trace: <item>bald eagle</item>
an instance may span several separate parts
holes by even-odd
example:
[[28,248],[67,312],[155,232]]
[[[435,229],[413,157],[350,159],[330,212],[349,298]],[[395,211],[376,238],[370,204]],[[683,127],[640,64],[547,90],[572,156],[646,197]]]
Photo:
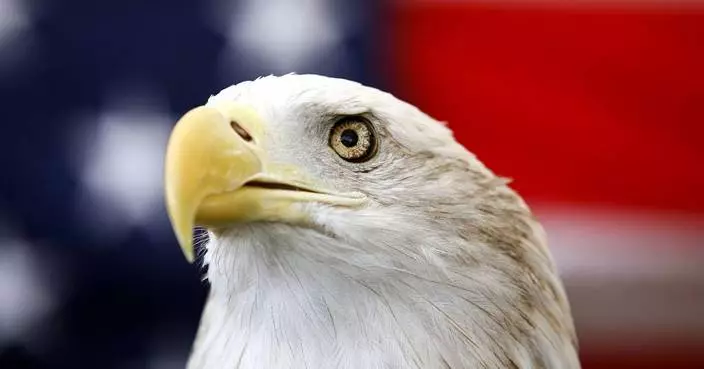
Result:
[[211,288],[187,367],[193,369],[245,369],[540,368],[579,369],[576,338],[568,301],[547,246],[543,230],[521,198],[456,140],[446,126],[388,93],[347,80],[318,75],[268,76],[228,87],[182,117],[171,134],[166,155],[165,190],[168,214],[179,242],[188,260],[193,260],[192,227],[205,226],[210,236],[203,258]]

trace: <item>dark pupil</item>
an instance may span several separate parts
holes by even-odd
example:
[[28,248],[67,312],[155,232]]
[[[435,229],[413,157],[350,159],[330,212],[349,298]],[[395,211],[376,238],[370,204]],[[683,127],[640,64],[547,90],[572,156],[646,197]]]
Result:
[[342,132],[340,137],[340,141],[344,146],[349,147],[353,147],[357,144],[358,140],[358,136],[356,132],[355,131],[350,129],[347,129]]

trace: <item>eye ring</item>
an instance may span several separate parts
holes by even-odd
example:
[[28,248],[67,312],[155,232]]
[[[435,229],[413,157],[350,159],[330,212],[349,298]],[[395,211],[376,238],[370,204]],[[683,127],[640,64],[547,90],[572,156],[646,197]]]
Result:
[[334,125],[330,131],[329,142],[329,146],[343,159],[350,162],[359,163],[367,161],[373,157],[376,153],[378,144],[372,124],[367,119],[357,116],[352,116],[340,119]]

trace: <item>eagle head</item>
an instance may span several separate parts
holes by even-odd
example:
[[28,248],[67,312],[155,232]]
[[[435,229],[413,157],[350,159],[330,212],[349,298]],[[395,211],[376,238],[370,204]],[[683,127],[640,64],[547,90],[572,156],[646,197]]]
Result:
[[193,259],[192,228],[196,225],[206,227],[210,236],[203,256],[211,289],[188,367],[194,368],[578,368],[575,334],[567,300],[540,227],[521,198],[458,142],[446,126],[388,93],[350,81],[314,75],[269,76],[231,86],[188,113],[175,126],[167,148],[165,185],[167,208],[178,240],[189,261]]

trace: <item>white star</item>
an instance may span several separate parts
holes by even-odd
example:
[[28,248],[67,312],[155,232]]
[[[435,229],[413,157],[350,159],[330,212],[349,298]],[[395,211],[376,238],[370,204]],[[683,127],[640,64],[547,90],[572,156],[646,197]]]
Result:
[[48,279],[45,273],[46,269],[24,240],[17,238],[0,236],[0,347],[3,342],[18,340],[28,340],[28,336],[40,321],[50,313],[55,304],[54,297],[57,283],[56,279]]
[[0,74],[4,74],[22,66],[21,61],[34,51],[34,40],[31,33],[31,28],[32,20],[30,16],[33,9],[29,8],[30,1],[12,0],[0,0]]
[[228,13],[232,15],[225,22],[225,32],[231,45],[229,52],[237,55],[229,55],[228,59],[265,69],[272,73],[284,73],[301,70],[322,57],[326,57],[340,46],[343,35],[341,23],[328,1],[324,0],[274,0],[268,1],[246,0],[235,10]]
[[90,134],[91,130],[86,128],[77,135],[76,143],[80,148],[81,157],[74,155],[80,167],[80,175],[84,190],[82,198],[79,202],[79,211],[84,214],[86,223],[93,225],[89,229],[101,235],[119,236],[133,227],[143,227],[148,228],[160,219],[159,214],[164,211],[163,198],[163,157],[173,120],[166,111],[165,104],[160,102],[157,95],[138,88],[133,88],[116,95],[120,98],[113,98],[107,109],[97,116],[97,130]]
[[8,44],[11,39],[20,36],[20,33],[27,29],[29,27],[30,23],[28,12],[23,3],[16,0],[0,0],[0,49]]

